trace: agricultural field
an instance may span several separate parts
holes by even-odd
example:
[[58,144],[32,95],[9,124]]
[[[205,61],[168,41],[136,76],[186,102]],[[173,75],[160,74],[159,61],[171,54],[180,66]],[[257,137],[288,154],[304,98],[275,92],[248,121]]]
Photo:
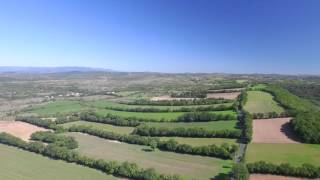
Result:
[[236,129],[237,121],[235,120],[229,120],[227,121],[220,121],[202,122],[151,122],[145,123],[149,126],[156,127],[176,128],[182,127],[187,128],[192,128],[196,127],[199,128],[203,128],[207,130],[226,130],[224,129],[232,130]]
[[275,112],[279,114],[285,111],[284,110],[281,106],[280,107],[276,101],[274,101],[272,95],[266,92],[260,91],[248,91],[248,100],[244,107],[244,109],[251,113],[263,113],[265,114],[271,112]]
[[253,121],[253,138],[252,142],[257,143],[299,143],[298,139],[295,135],[290,125],[290,122],[292,118],[275,118],[271,119],[257,119]]
[[29,141],[30,138],[32,133],[39,131],[49,131],[49,130],[36,126],[26,123],[22,122],[10,121],[0,121],[0,133],[3,132],[5,132],[20,138],[25,141]]
[[250,162],[263,161],[269,162],[277,164],[284,163],[289,163],[295,166],[300,166],[304,163],[308,163],[320,167],[320,145],[316,144],[283,144],[257,143],[253,143],[248,146],[246,159],[249,164]]
[[54,160],[29,152],[24,151],[16,148],[5,145],[0,144],[0,179],[7,180],[66,180],[76,179],[79,180],[121,180],[113,176],[107,175],[99,171],[81,166],[64,162],[60,160]]
[[146,168],[152,167],[156,169],[160,172],[171,174],[177,174],[181,175],[187,179],[209,179],[221,173],[225,173],[230,171],[231,164],[231,160],[225,160],[209,157],[196,156],[183,154],[179,154],[170,152],[158,151],[160,150],[153,151],[149,151],[150,147],[146,146],[135,145],[111,141],[88,135],[77,133],[67,133],[66,135],[70,136],[75,137],[79,144],[79,149],[76,150],[90,157],[106,159],[111,160],[135,162],[140,166]]
[[75,125],[76,126],[81,125],[90,126],[94,128],[100,129],[111,132],[122,134],[131,134],[133,132],[134,128],[132,127],[119,126],[115,126],[107,124],[97,123],[93,122],[81,121],[77,121],[75,122],[71,122],[60,125],[61,126],[65,128],[68,128]]

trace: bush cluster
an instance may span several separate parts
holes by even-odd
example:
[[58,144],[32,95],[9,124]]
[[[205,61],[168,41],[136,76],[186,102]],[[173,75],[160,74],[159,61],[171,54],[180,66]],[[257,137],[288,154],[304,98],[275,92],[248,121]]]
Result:
[[274,112],[270,112],[265,114],[263,113],[253,113],[252,115],[254,119],[262,119],[277,118],[288,117],[288,114],[285,112],[280,113]]
[[154,169],[142,169],[137,166],[137,164],[127,162],[119,163],[115,161],[109,161],[109,162],[102,160],[97,160],[84,156],[82,156],[76,152],[70,150],[66,147],[62,146],[58,146],[54,143],[50,144],[46,146],[44,144],[37,142],[32,142],[28,143],[20,139],[6,133],[0,133],[0,143],[21,148],[22,149],[40,154],[44,156],[49,157],[54,159],[58,159],[92,168],[102,171],[106,173],[121,177],[138,180],[182,180],[181,176],[173,175],[165,175],[157,173]]
[[66,147],[69,149],[73,149],[78,148],[78,143],[73,137],[69,137],[61,135],[58,135],[52,132],[36,132],[31,135],[31,140],[44,142],[47,143],[53,143],[58,146],[65,147]]
[[61,129],[55,122],[47,119],[43,119],[36,117],[16,117],[16,121],[20,121],[35,125],[41,127],[48,129],[58,130]]
[[228,138],[238,138],[242,135],[240,130],[218,130],[220,131],[209,130],[202,128],[196,128],[198,127],[190,128],[185,128],[181,127],[177,128],[159,127],[153,127],[145,125],[140,125],[135,129],[134,133],[143,136],[165,136],[192,137],[207,137]]
[[289,164],[283,164],[277,165],[270,163],[269,163],[262,161],[258,161],[260,162],[251,163],[247,164],[248,171],[251,173],[271,174],[287,176],[301,177],[308,178],[319,178],[320,176],[320,167],[316,167],[312,165],[308,164],[304,164],[300,167],[294,167]]

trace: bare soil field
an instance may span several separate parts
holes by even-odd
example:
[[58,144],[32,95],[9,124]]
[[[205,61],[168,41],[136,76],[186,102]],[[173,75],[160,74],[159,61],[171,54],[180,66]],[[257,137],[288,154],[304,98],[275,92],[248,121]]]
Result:
[[252,174],[251,176],[250,174],[250,180],[303,180],[302,178],[290,177],[283,176],[271,175],[256,174]]
[[291,118],[275,118],[271,119],[257,119],[253,121],[253,142],[256,143],[299,143],[291,128],[289,123],[290,123]]
[[228,99],[233,100],[237,98],[241,93],[242,92],[232,92],[228,93],[209,93],[207,94],[207,98],[212,98],[219,99],[217,98]]
[[15,121],[0,121],[0,132],[5,132],[20,138],[26,141],[28,141],[29,140],[32,133],[39,131],[48,131],[48,130],[43,128],[32,125],[27,123]]

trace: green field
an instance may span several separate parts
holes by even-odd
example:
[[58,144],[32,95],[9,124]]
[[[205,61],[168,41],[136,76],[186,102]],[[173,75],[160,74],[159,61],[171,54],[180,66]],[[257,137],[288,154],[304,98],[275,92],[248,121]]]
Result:
[[113,132],[121,134],[130,134],[135,129],[132,127],[114,126],[112,125],[100,123],[91,122],[83,121],[76,121],[74,122],[66,123],[59,126],[63,126],[64,128],[68,128],[74,125],[82,125],[91,126],[95,128],[101,129],[106,131]]
[[271,144],[253,143],[248,146],[247,152],[246,159],[248,163],[262,160],[268,162],[277,164],[284,163],[289,163],[293,165],[298,166],[302,165],[303,163],[307,163],[312,164],[319,167],[320,165],[320,145],[310,144]]
[[191,128],[195,127],[202,128],[209,130],[226,130],[224,129],[232,130],[236,129],[236,126],[238,121],[234,120],[230,120],[228,121],[220,121],[202,122],[151,122],[145,123],[149,126],[161,127],[174,128],[182,127],[187,128]]
[[280,113],[284,112],[284,109],[280,106],[279,106],[277,102],[273,100],[273,96],[270,94],[266,92],[260,91],[248,91],[248,100],[244,107],[244,109],[251,113],[266,113],[273,112]]
[[165,141],[170,139],[174,139],[175,140],[181,144],[187,144],[193,146],[202,146],[216,144],[216,145],[220,145],[224,143],[232,144],[236,144],[236,139],[218,138],[195,138],[177,137],[160,137],[160,140],[164,140]]
[[12,147],[6,145],[0,144],[0,179],[5,180],[113,180],[120,179],[115,177],[108,175],[96,170],[58,160],[54,160],[29,152],[25,151]]
[[79,143],[79,147],[77,150],[81,153],[94,158],[99,158],[107,160],[126,161],[132,162],[136,162],[140,167],[147,168],[151,167],[156,169],[157,171],[168,174],[178,174],[188,179],[197,179],[208,180],[213,177],[220,173],[229,172],[231,166],[232,160],[223,160],[215,158],[198,156],[189,155],[170,152],[166,152],[157,150],[152,152],[148,151],[150,148],[146,146],[135,145],[123,143],[119,143],[110,141],[100,138],[92,136],[79,133],[65,133],[68,135],[76,138]]
[[130,105],[122,104],[115,102],[103,100],[100,100],[92,102],[87,102],[86,104],[93,107],[100,108],[100,109],[103,108],[110,109],[111,107],[120,108],[129,108],[127,109],[134,108],[149,108],[164,109],[168,109],[173,110],[182,108],[186,107],[185,108],[206,107],[211,106],[217,106],[221,105],[230,106],[233,104],[231,103],[227,103],[208,105],[198,105],[180,106],[160,106],[142,105]]
[[[99,109],[98,108],[97,113],[101,115],[105,115],[109,113],[115,115],[126,118],[130,118],[134,117],[144,119],[152,119],[156,121],[162,120],[169,121],[177,119],[177,118],[185,113],[181,112],[139,112],[131,112],[119,111],[104,109]],[[235,115],[236,117],[236,113],[233,111],[212,111],[212,113],[219,114],[226,114]]]
[[28,110],[27,112],[34,113],[35,113],[42,116],[46,116],[55,115],[59,113],[62,114],[74,112],[78,112],[87,108],[79,101],[54,101],[56,102],[51,102],[45,105]]

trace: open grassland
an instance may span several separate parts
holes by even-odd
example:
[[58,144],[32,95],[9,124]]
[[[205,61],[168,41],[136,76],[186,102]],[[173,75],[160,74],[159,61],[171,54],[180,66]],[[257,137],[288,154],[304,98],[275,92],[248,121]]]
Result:
[[236,144],[236,139],[218,138],[198,138],[180,137],[160,137],[160,139],[165,141],[171,139],[172,139],[176,140],[180,144],[187,144],[193,146],[202,146],[216,144],[216,145],[220,145],[224,143],[232,144]]
[[[98,108],[97,113],[101,115],[105,115],[109,113],[113,115],[115,115],[126,118],[130,118],[134,117],[144,119],[152,119],[156,121],[158,120],[171,121],[176,119],[180,116],[184,114],[183,112],[131,112],[119,111],[104,109],[99,109]],[[228,114],[236,116],[236,113],[233,111],[212,111],[209,113],[220,114]]]
[[135,145],[110,141],[100,138],[92,136],[79,133],[66,133],[66,135],[71,136],[76,138],[79,143],[79,148],[76,150],[81,153],[94,158],[99,158],[107,160],[126,161],[132,162],[136,162],[140,166],[146,168],[154,167],[157,171],[168,174],[178,174],[188,179],[195,179],[208,180],[213,177],[220,173],[230,172],[231,162],[230,160],[223,160],[215,158],[189,155],[181,154],[170,152],[158,151],[160,150],[153,151],[149,151],[150,148],[146,146]]
[[273,101],[273,96],[270,94],[266,92],[260,91],[248,91],[248,100],[244,107],[244,109],[250,112],[251,113],[266,113],[273,112],[280,113],[284,112],[284,109],[280,106],[278,104],[274,99]]
[[132,127],[114,126],[112,125],[100,123],[91,122],[83,121],[74,121],[76,122],[72,122],[59,125],[65,127],[63,128],[68,128],[74,125],[80,125],[91,126],[95,128],[100,129],[107,131],[116,133],[121,134],[130,134],[135,129]]
[[145,123],[149,126],[159,127],[174,128],[178,128],[182,127],[187,128],[195,128],[195,127],[199,128],[203,128],[207,130],[224,130],[229,129],[227,130],[232,130],[236,129],[237,121],[235,120],[231,120],[229,121],[220,121],[202,122],[151,122]]
[[12,147],[0,144],[0,179],[7,180],[94,180],[113,180],[120,179],[115,177],[107,175],[99,171],[81,166],[73,164],[58,160],[54,160],[29,152],[25,151]]
[[312,164],[319,167],[320,165],[320,145],[314,144],[268,144],[252,143],[248,147],[246,158],[248,163],[260,161],[264,161],[277,164],[284,163],[289,163],[295,166],[300,166],[304,163]]

